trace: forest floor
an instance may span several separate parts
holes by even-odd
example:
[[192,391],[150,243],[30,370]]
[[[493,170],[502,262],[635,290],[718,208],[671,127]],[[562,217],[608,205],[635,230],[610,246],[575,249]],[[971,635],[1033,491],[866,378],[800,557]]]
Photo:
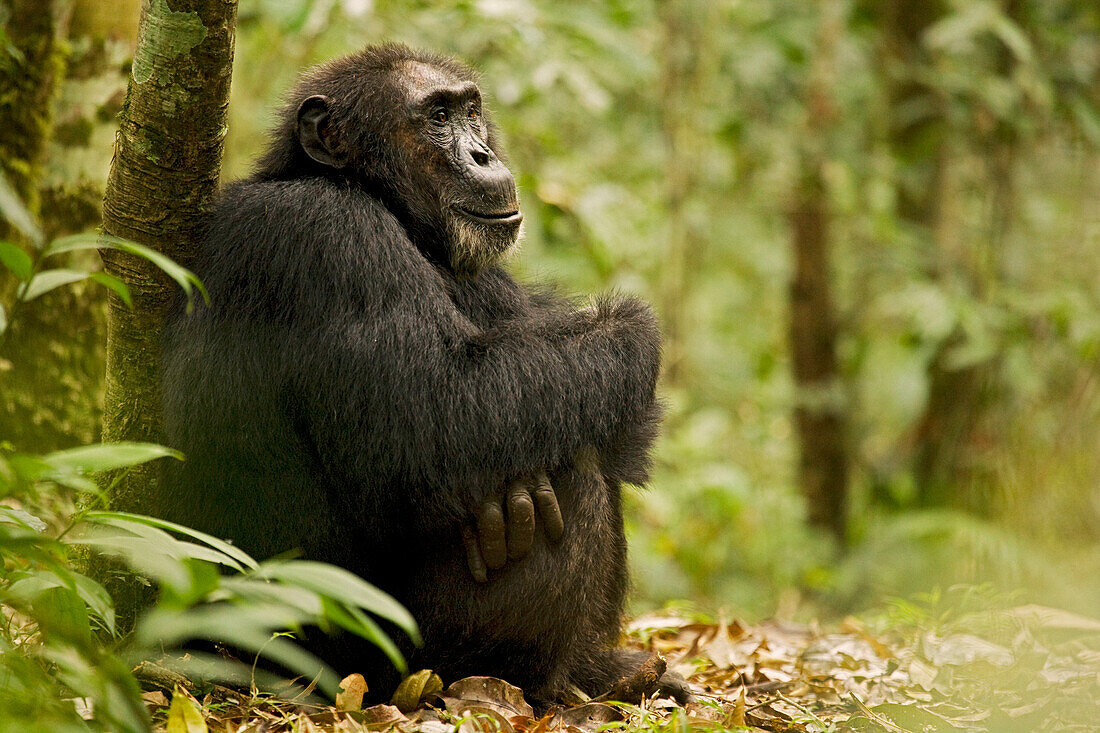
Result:
[[426,671],[407,679],[392,704],[361,708],[364,683],[358,674],[347,678],[336,706],[325,707],[269,698],[216,687],[196,696],[180,691],[170,703],[163,691],[145,693],[159,729],[172,733],[351,733],[394,730],[403,733],[594,733],[607,730],[667,732],[750,730],[826,733],[834,731],[877,731],[919,733],[934,731],[988,731],[992,733],[1100,730],[1100,622],[1062,611],[1032,604],[970,617],[957,622],[875,632],[852,618],[830,630],[778,621],[751,626],[734,621],[703,623],[685,616],[660,613],[639,617],[627,625],[627,644],[664,656],[669,668],[688,678],[696,699],[683,708],[668,700],[651,699],[636,707],[588,701],[536,718],[520,690],[494,678],[467,678],[442,690],[437,677]]

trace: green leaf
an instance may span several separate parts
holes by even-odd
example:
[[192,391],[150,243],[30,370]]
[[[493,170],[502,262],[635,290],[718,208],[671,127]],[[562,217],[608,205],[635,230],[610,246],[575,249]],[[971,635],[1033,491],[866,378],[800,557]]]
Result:
[[132,298],[128,287],[123,281],[109,274],[100,272],[90,274],[90,279],[108,288],[116,293],[129,308],[133,308]]
[[58,472],[85,474],[104,472],[137,465],[160,458],[171,457],[183,461],[183,455],[179,452],[158,444],[134,442],[118,442],[96,444],[58,451],[41,456],[41,460]]
[[223,540],[194,529],[168,521],[142,515],[120,512],[96,511],[87,513],[83,519],[90,521],[97,521],[111,519],[145,525],[185,535],[204,543],[237,561],[241,566],[254,569],[260,566],[256,560],[242,550]]
[[18,291],[18,299],[25,301],[30,301],[53,289],[87,279],[91,274],[83,271],[68,269],[50,269],[36,275],[28,282],[23,284]]
[[415,642],[420,643],[419,631],[412,615],[391,596],[351,573],[335,566],[313,561],[277,561],[263,564],[257,572],[257,576],[271,579],[300,586],[347,605],[360,607],[391,621],[407,632]]
[[42,232],[33,215],[4,175],[0,172],[0,216],[28,238],[37,247],[41,247],[44,238]]
[[337,693],[339,679],[331,669],[317,658],[286,639],[273,634],[309,621],[308,616],[285,606],[258,603],[245,606],[234,604],[207,605],[186,610],[166,612],[159,608],[147,614],[137,631],[138,643],[152,647],[176,646],[197,638],[219,641],[258,654],[308,678],[320,673],[319,687],[332,697]]
[[83,643],[91,643],[92,627],[86,606],[73,589],[63,586],[54,586],[43,590],[37,594],[32,603],[33,614],[40,627],[51,633],[56,633],[68,637],[78,639]]
[[144,523],[102,515],[105,513],[93,512],[86,515],[82,533],[71,535],[65,539],[68,543],[100,548],[104,552],[122,555],[131,566],[149,576],[171,585],[181,597],[187,597],[193,588],[194,574],[184,561],[190,559],[201,560],[243,572],[244,568],[231,556],[212,547],[178,540],[163,529]]
[[201,712],[195,703],[183,693],[177,690],[173,697],[170,705],[166,727],[167,733],[208,733],[208,729]]
[[407,671],[407,664],[399,649],[389,636],[382,630],[380,626],[356,607],[338,603],[328,598],[322,598],[324,616],[338,624],[343,628],[369,641],[382,650],[398,670],[404,675]]
[[71,251],[93,249],[117,249],[144,258],[162,270],[182,288],[190,301],[194,289],[198,289],[206,303],[210,302],[209,296],[200,280],[190,271],[176,263],[168,257],[150,248],[131,241],[104,234],[85,233],[60,238],[52,242],[45,250],[44,255],[53,255]]
[[91,612],[101,620],[105,629],[111,634],[115,635],[115,616],[111,597],[103,587],[92,579],[61,566],[57,566],[53,569],[33,570],[21,574],[6,590],[13,595],[34,599],[50,588],[65,588],[76,593],[78,598],[84,603]]
[[0,505],[0,521],[17,525],[29,530],[40,532],[44,532],[47,528],[47,524],[39,518],[29,513],[24,510]]
[[27,281],[33,276],[33,261],[30,255],[13,243],[5,241],[0,241],[0,263],[4,264],[20,281]]

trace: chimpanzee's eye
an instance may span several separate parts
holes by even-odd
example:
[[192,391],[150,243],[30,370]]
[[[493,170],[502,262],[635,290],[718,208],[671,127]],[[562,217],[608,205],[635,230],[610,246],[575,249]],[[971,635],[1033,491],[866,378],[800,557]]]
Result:
[[434,122],[442,124],[448,122],[449,118],[448,114],[446,110],[442,108],[435,111],[432,115],[432,119]]

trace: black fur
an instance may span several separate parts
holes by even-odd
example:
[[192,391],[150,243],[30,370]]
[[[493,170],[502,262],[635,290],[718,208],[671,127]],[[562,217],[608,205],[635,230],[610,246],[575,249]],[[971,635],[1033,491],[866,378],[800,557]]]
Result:
[[[458,80],[474,77],[455,61],[384,45],[307,72],[291,100],[286,118],[254,176],[224,188],[193,267],[209,289],[213,305],[171,317],[164,347],[164,412],[168,441],[189,457],[169,474],[152,508],[166,517],[227,538],[259,558],[292,551],[350,569],[399,598],[419,622],[426,645],[410,652],[412,669],[431,667],[450,680],[470,674],[497,675],[521,686],[537,700],[552,701],[573,685],[593,695],[603,692],[638,659],[614,651],[627,579],[619,484],[644,481],[658,416],[654,393],[659,364],[659,335],[651,309],[633,298],[605,298],[583,309],[546,291],[525,289],[495,264],[474,273],[457,273],[447,257],[451,242],[423,171],[414,171],[417,158],[402,150],[400,76],[406,60],[420,60]],[[499,495],[507,481],[545,469],[550,473],[566,525],[562,541],[553,544],[538,530],[530,554],[476,584],[466,566],[458,531],[484,499]],[[311,93],[329,96],[353,162],[344,170],[329,171],[304,155],[295,140],[294,109]],[[374,694],[388,694],[396,680],[384,659],[344,637],[339,650],[322,651],[341,673],[365,671]]]

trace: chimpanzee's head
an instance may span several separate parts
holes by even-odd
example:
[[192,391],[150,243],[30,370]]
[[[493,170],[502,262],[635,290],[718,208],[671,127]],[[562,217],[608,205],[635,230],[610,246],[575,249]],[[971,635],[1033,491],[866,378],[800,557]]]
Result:
[[402,222],[412,240],[425,254],[462,275],[474,275],[503,256],[518,240],[522,220],[514,178],[500,157],[494,128],[485,113],[475,75],[469,68],[449,58],[390,44],[373,47],[315,68],[305,74],[293,92],[272,147],[260,163],[258,176],[275,179],[320,176],[361,187],[376,197]]

